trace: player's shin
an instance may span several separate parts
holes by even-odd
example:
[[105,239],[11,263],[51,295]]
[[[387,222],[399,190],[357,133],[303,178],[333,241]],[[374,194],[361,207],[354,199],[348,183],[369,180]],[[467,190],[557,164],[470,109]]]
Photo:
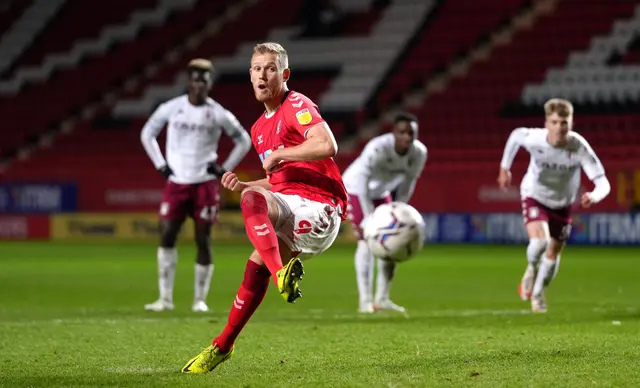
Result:
[[374,258],[367,245],[364,240],[359,240],[355,256],[355,265],[357,282],[359,297],[359,311],[365,313],[373,312],[373,294],[372,290],[373,282],[373,274]]
[[386,260],[378,259],[378,270],[376,284],[376,293],[375,298],[376,304],[390,300],[390,290],[393,278],[395,275],[395,270],[397,265],[395,262]]
[[177,248],[171,248],[159,247],[157,254],[159,285],[160,299],[167,302],[172,303],[173,301],[173,293],[175,274],[177,262]]
[[195,264],[194,289],[194,302],[206,301],[207,296],[209,291],[211,279],[214,271],[214,265],[212,264],[204,265],[197,263]]
[[268,207],[267,200],[263,194],[255,191],[248,191],[243,193],[240,205],[245,222],[245,226],[248,237],[259,254],[272,275],[274,281],[276,285],[278,284],[276,274],[283,266],[279,250],[277,235],[268,215]]
[[554,259],[549,258],[545,255],[540,265],[536,278],[533,289],[532,297],[538,297],[542,295],[544,288],[548,286],[551,282],[555,276],[556,272],[556,268],[558,263],[559,255]]
[[527,257],[528,265],[531,268],[536,269],[539,263],[542,256],[546,249],[548,244],[546,239],[535,238],[531,238],[527,247],[526,253]]
[[262,301],[268,289],[270,274],[268,270],[253,261],[249,260],[246,267],[244,275],[244,279],[232,304],[227,323],[221,334],[214,340],[212,344],[217,346],[224,354],[231,350],[236,339],[250,318]]
[[528,264],[524,274],[519,285],[518,290],[519,295],[522,300],[528,300],[531,296],[538,269],[539,264],[542,256],[547,247],[548,243],[546,239],[536,238],[530,238],[526,252]]

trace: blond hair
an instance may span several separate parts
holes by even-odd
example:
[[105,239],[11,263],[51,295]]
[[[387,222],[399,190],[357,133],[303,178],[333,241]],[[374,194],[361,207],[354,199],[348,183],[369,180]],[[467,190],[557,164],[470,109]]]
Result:
[[561,117],[565,118],[573,115],[574,108],[571,102],[565,99],[557,98],[553,98],[549,100],[544,104],[545,115],[548,116],[552,115],[553,113],[557,113]]
[[273,42],[265,42],[254,45],[253,54],[260,54],[271,53],[277,55],[277,65],[280,71],[288,68],[288,56],[287,52],[281,44]]

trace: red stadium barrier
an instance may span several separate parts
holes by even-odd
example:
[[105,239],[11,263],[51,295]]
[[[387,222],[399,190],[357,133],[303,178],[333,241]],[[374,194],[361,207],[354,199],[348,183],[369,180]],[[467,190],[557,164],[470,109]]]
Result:
[[50,237],[50,225],[49,216],[42,216],[2,215],[0,218],[0,240],[48,240]]

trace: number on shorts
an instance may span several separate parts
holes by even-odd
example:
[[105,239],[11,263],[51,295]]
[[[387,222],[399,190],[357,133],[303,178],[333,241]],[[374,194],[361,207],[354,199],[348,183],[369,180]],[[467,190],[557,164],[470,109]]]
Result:
[[539,217],[540,212],[538,207],[532,207],[530,208],[529,209],[529,219],[535,219]]
[[200,213],[200,218],[207,221],[212,220],[216,217],[217,210],[216,206],[212,206],[208,207],[206,206],[204,207],[203,207]]

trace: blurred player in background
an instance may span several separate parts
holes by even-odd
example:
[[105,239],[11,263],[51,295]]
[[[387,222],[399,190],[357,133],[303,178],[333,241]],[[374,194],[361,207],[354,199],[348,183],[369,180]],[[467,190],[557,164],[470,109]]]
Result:
[[[206,300],[214,267],[211,256],[210,239],[211,228],[217,217],[219,201],[219,191],[217,178],[236,167],[250,149],[251,139],[234,115],[208,96],[211,88],[213,66],[209,60],[195,59],[188,64],[188,93],[170,100],[160,105],[145,124],[141,134],[142,144],[157,170],[167,179],[159,212],[161,231],[161,239],[157,254],[160,298],[155,302],[144,306],[146,310],[154,311],[173,310],[173,286],[178,255],[175,245],[177,236],[187,215],[194,220],[197,251],[195,270],[193,311],[203,312],[208,311]],[[223,164],[218,164],[217,146],[222,131],[232,138],[235,146]],[[166,161],[163,156],[156,138],[167,124]]]
[[416,116],[403,112],[396,117],[392,133],[381,135],[369,141],[360,155],[345,171],[343,175],[349,198],[347,215],[358,238],[358,242],[355,258],[355,265],[359,299],[359,313],[371,313],[378,310],[393,310],[405,313],[405,308],[390,301],[390,289],[397,263],[381,259],[377,259],[378,267],[375,300],[373,296],[373,284],[374,258],[362,236],[362,231],[367,218],[378,205],[392,201],[391,193],[395,192],[395,201],[408,203],[413,193],[416,183],[422,172],[427,159],[427,147],[417,139],[418,133],[418,124]]
[[576,199],[580,184],[581,168],[596,187],[592,191],[581,195],[581,205],[587,208],[599,202],[610,193],[610,184],[605,175],[605,171],[600,161],[586,140],[580,135],[572,131],[573,121],[573,106],[569,101],[561,99],[550,99],[544,106],[546,119],[544,128],[517,128],[511,134],[507,142],[501,162],[498,180],[499,186],[505,189],[511,184],[511,165],[520,147],[524,148],[530,153],[530,161],[528,169],[522,180],[520,188],[524,220],[529,238],[529,244],[526,251],[528,263],[525,273],[519,286],[520,297],[524,300],[531,299],[532,312],[546,312],[547,308],[543,290],[548,286],[558,273],[561,253],[571,232],[571,207]]
[[266,110],[251,128],[252,141],[266,172],[267,178],[250,182],[240,182],[234,173],[228,172],[222,178],[223,187],[233,191],[242,192],[241,207],[247,234],[255,249],[247,263],[243,281],[233,302],[227,323],[221,334],[211,344],[182,368],[183,373],[207,373],[229,358],[234,352],[234,342],[265,296],[271,278],[284,300],[291,303],[301,296],[299,285],[303,272],[302,260],[320,254],[331,246],[338,234],[347,200],[346,192],[337,166],[332,158],[337,153],[337,146],[331,130],[320,114],[317,106],[307,96],[288,90],[287,83],[290,77],[287,52],[278,43],[263,43],[255,46],[251,62],[250,75],[256,99],[264,104]]

